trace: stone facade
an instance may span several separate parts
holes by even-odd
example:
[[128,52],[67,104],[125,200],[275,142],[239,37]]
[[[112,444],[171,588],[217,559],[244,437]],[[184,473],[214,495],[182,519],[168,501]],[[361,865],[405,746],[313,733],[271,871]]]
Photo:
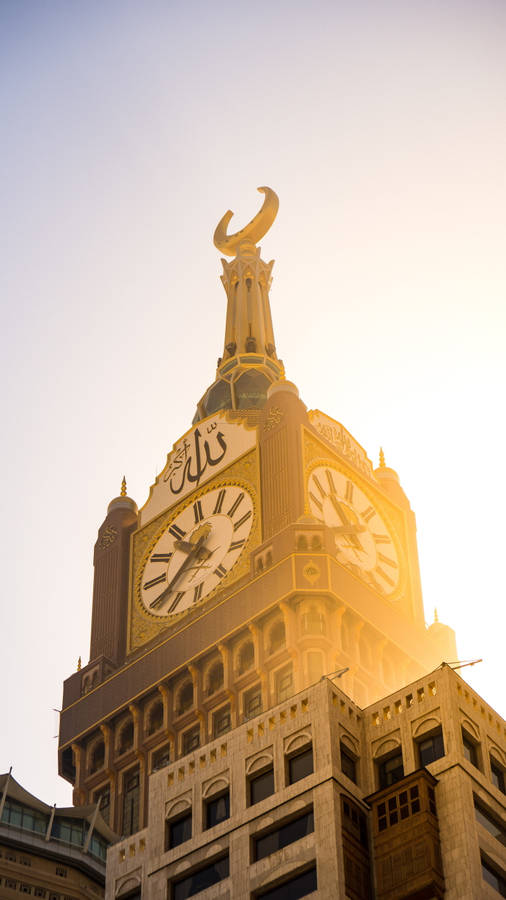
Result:
[[[363,711],[327,678],[150,775],[148,828],[112,847],[108,854],[106,900],[142,890],[144,900],[160,900],[178,896],[178,887],[217,860],[229,874],[198,893],[199,899],[223,898],[249,900],[292,880],[316,869],[316,890],[298,895],[334,899],[341,897],[443,897],[455,900],[495,897],[498,893],[483,878],[482,862],[497,873],[505,870],[504,825],[501,839],[482,822],[505,823],[504,774],[506,770],[505,723],[446,665]],[[209,806],[229,797],[222,820],[209,822]],[[186,820],[186,834],[171,847],[171,831]],[[389,841],[388,859],[394,861],[394,871],[385,882],[385,841]],[[388,777],[388,763],[401,753],[401,768]],[[469,759],[468,737],[471,727],[476,755]],[[423,767],[421,760],[440,753]],[[260,784],[259,800],[252,792]]]

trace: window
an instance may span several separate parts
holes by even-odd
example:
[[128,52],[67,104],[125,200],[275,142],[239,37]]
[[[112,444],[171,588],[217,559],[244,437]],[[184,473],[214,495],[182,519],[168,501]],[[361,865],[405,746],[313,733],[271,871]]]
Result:
[[103,741],[99,741],[93,749],[91,757],[90,768],[90,772],[93,773],[97,771],[104,766],[105,756],[105,746]]
[[285,626],[283,621],[278,621],[271,630],[270,635],[270,642],[269,653],[272,654],[276,652],[285,646],[286,639],[285,630]]
[[302,617],[302,630],[304,634],[326,634],[326,623],[324,614],[318,611],[314,608],[310,608],[309,612],[304,613]]
[[29,894],[31,894],[31,886],[27,884],[23,883],[20,883],[19,888],[20,893]]
[[252,370],[248,370],[238,378],[234,385],[236,397],[236,405],[237,409],[261,408],[265,405],[267,394],[267,390],[271,383],[267,377],[260,372]]
[[377,766],[378,776],[380,789],[388,787],[404,777],[402,751],[398,751],[393,755],[378,761]]
[[506,793],[505,786],[505,777],[504,770],[501,764],[490,755],[490,760],[491,776],[493,784],[503,793]]
[[250,805],[256,804],[274,793],[274,773],[273,766],[259,774],[250,777],[249,782],[249,801]]
[[297,841],[303,837],[314,832],[314,816],[312,809],[283,824],[269,830],[268,832],[253,838],[253,861],[258,861],[281,849]]
[[482,856],[481,861],[482,876],[483,880],[494,888],[501,896],[506,897],[506,880],[505,873],[499,869],[496,865],[492,864],[489,860]]
[[261,689],[260,685],[256,685],[244,694],[243,701],[244,717],[248,719],[252,718],[261,713],[262,709],[262,704]]
[[198,725],[183,734],[182,739],[182,746],[183,754],[186,754],[196,749],[200,746],[200,727]]
[[68,874],[68,872],[66,868],[60,866],[56,866],[56,875],[60,877],[66,878]]
[[366,850],[368,850],[368,839],[367,818],[363,811],[346,795],[341,795],[342,805],[342,829],[355,837]]
[[206,830],[211,828],[229,818],[230,814],[230,794],[228,789],[218,795],[211,798],[205,802],[204,818]]
[[222,663],[218,662],[211,668],[208,679],[208,685],[207,694],[210,695],[216,692],[222,688],[224,683],[224,669]]
[[463,752],[465,757],[471,764],[477,768],[479,768],[478,745],[463,728],[462,730],[462,736]]
[[249,641],[241,647],[239,655],[239,663],[238,668],[240,674],[252,668],[254,664],[254,647],[253,642]]
[[162,728],[163,724],[163,703],[161,700],[155,702],[151,707],[149,711],[147,733],[150,734],[154,733]]
[[179,695],[179,703],[177,713],[179,715],[181,715],[188,710],[193,706],[193,683],[189,680],[182,688]]
[[167,744],[153,752],[152,756],[152,760],[151,771],[155,772],[169,764],[170,760],[170,746]]
[[221,736],[230,730],[231,722],[230,707],[227,706],[218,711],[213,714],[213,737],[215,738]]
[[187,810],[181,815],[173,819],[166,822],[166,841],[165,850],[172,849],[191,839],[192,835],[192,810]]
[[36,886],[34,889],[34,896],[44,898],[46,895],[46,889],[42,887]]
[[292,667],[290,666],[276,673],[275,681],[276,695],[276,702],[281,702],[289,698],[293,693],[293,680]]
[[137,769],[125,774],[123,781],[123,800],[122,833],[125,835],[130,835],[135,833],[139,827],[139,773]]
[[106,823],[109,823],[110,815],[110,787],[103,787],[94,793],[94,801],[96,804],[99,800],[99,810],[102,817]]
[[2,814],[1,821],[10,825],[41,834],[45,834],[48,825],[49,817],[37,812],[14,801],[7,796]]
[[356,758],[352,755],[351,751],[346,748],[341,741],[340,747],[341,765],[342,772],[353,782],[357,785],[357,765]]
[[477,821],[495,838],[502,844],[506,846],[506,830],[497,817],[475,797],[474,798],[475,816]]
[[292,784],[304,778],[314,772],[313,757],[313,749],[311,745],[291,756],[287,760],[288,775],[287,784]]
[[[377,811],[378,831],[383,831],[388,827],[392,826],[405,819],[420,812],[421,808],[419,786],[414,784],[412,787],[390,797],[386,800],[378,804]],[[429,807],[431,812],[436,815],[435,799],[433,789],[429,787]]]
[[185,900],[190,897],[195,895],[209,887],[220,882],[229,876],[229,858],[228,853],[211,863],[207,863],[180,879],[172,882],[170,896],[172,900]]
[[420,766],[426,766],[445,755],[442,729],[440,728],[431,735],[424,737],[417,741],[417,747]]
[[123,754],[133,747],[134,735],[134,728],[133,721],[128,721],[121,730],[119,741],[118,752],[119,756]]
[[298,900],[318,889],[317,881],[316,864],[309,869],[292,877],[275,887],[265,890],[254,895],[257,900]]

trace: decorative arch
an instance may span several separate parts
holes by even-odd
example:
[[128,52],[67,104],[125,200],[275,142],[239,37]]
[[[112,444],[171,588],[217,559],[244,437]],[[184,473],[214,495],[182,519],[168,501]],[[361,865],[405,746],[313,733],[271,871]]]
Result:
[[191,795],[178,798],[167,804],[165,812],[165,818],[167,819],[172,818],[192,808]]
[[245,672],[248,671],[254,667],[255,659],[255,653],[253,641],[251,639],[247,639],[238,647],[237,660],[237,669],[240,675]]
[[467,718],[462,718],[461,725],[478,743],[481,739],[479,730],[476,725]]
[[427,732],[431,731],[441,726],[441,718],[433,715],[419,722],[413,731],[413,737],[418,737],[423,734]]
[[180,686],[177,692],[176,699],[176,714],[181,715],[192,707],[194,703],[194,689],[192,680],[188,677]]
[[263,751],[252,759],[248,761],[246,769],[246,774],[249,775],[268,766],[272,765],[273,759],[272,750],[268,752]]
[[162,698],[158,697],[153,699],[146,709],[145,726],[147,734],[150,735],[161,729],[163,727],[164,713],[163,703]]
[[489,750],[492,757],[496,759],[501,765],[506,766],[506,755],[498,745],[494,743],[490,742]]
[[91,775],[103,768],[105,764],[105,743],[103,737],[97,737],[90,746],[88,752],[88,768]]
[[212,781],[204,787],[202,794],[203,797],[206,798],[229,788],[230,783],[228,778],[221,776]]
[[207,695],[212,695],[224,687],[224,668],[222,660],[214,660],[210,666],[205,676],[206,690]]
[[347,733],[342,733],[340,736],[340,742],[356,756],[360,755],[358,754],[359,747],[358,742]]
[[287,739],[284,750],[286,754],[291,754],[306,746],[312,742],[312,736],[310,731],[299,732],[299,733],[291,738]]
[[140,874],[129,874],[124,881],[120,882],[115,894],[116,898],[126,897],[131,891],[141,888],[141,878]]
[[401,747],[401,743],[400,738],[396,737],[390,737],[380,743],[376,748],[374,752],[374,758],[378,758],[383,756],[396,750]]
[[118,754],[121,755],[133,747],[134,741],[134,723],[132,717],[128,716],[120,725],[118,729],[117,750]]

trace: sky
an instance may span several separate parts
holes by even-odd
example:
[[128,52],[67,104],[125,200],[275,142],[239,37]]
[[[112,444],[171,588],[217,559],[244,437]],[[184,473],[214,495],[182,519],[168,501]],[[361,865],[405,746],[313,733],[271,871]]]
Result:
[[215,226],[227,208],[234,210],[231,232],[250,220],[263,203],[256,186],[269,184],[281,198],[278,218],[262,242],[262,258],[275,259],[271,303],[277,350],[308,409],[318,408],[345,425],[377,464],[380,445],[415,509],[426,619],[433,622],[433,611],[456,630],[460,660],[484,660],[459,672],[504,715],[505,496],[504,449],[506,234],[506,6],[502,1],[360,0],[259,0],[255,3],[152,0],[2,0],[0,6],[1,244],[2,490],[1,548],[4,577],[0,617],[0,680],[3,690],[0,766],[47,803],[71,805],[71,787],[57,776],[57,734],[63,682],[89,654],[94,541],[108,505],[126,475],[129,495],[142,505],[173,444],[190,426],[197,401],[212,382],[223,345],[226,299],[220,280],[220,255],[211,242]]

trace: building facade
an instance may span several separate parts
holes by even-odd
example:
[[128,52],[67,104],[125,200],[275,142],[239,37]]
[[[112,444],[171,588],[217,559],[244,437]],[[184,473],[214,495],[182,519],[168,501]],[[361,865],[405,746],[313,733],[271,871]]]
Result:
[[4,900],[15,900],[24,894],[48,900],[94,900],[104,897],[105,873],[107,848],[118,839],[104,821],[97,806],[62,808],[49,806],[25,790],[9,773],[0,776],[0,897]]
[[352,709],[363,710],[456,656],[454,631],[440,622],[425,626],[417,553],[415,517],[395,471],[382,458],[375,468],[363,448],[342,424],[316,409],[308,412],[276,351],[269,299],[272,265],[263,261],[257,244],[277,215],[278,197],[268,188],[260,188],[266,197],[258,215],[238,233],[228,236],[229,211],[218,224],[214,244],[232,260],[222,260],[227,306],[224,346],[213,381],[198,403],[192,427],[175,443],[141,510],[127,494],[125,482],[100,527],[94,553],[95,568],[89,662],[64,683],[59,740],[59,772],[73,784],[75,804],[100,803],[111,828],[125,836],[139,833],[148,824],[157,772],[210,746],[247,732],[249,722],[335,673]]

